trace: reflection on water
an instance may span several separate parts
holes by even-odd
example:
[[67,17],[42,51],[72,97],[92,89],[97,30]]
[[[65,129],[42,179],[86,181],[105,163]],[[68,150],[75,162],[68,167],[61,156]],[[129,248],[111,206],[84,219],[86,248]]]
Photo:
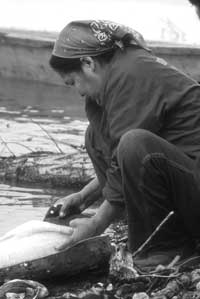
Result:
[[[63,86],[52,86],[33,82],[1,78],[0,83],[0,157],[11,156],[16,156],[36,151],[47,151],[56,152],[61,151],[68,153],[73,152],[77,146],[81,146],[84,141],[84,135],[87,124],[85,116],[83,100],[81,99],[72,91]],[[69,190],[57,190],[28,187],[14,186],[0,184],[0,235],[17,226],[27,221],[35,219],[42,220],[44,217],[49,205],[59,197],[72,192]]]
[[42,220],[46,213],[49,206],[53,203],[60,197],[65,196],[73,192],[72,190],[60,190],[46,189],[23,187],[19,187],[2,184],[0,184],[0,236],[11,229],[27,221],[32,220]]
[[37,119],[19,118],[0,118],[0,157],[19,156],[23,154],[40,151],[46,151],[56,153],[73,153],[77,147],[80,147],[84,142],[84,138],[85,130],[87,126],[87,122],[78,120],[62,120],[62,122],[59,122],[53,119]]
[[80,98],[76,92],[72,88],[68,88],[64,85],[62,86],[46,84],[38,82],[30,81],[25,81],[17,79],[9,79],[0,77],[0,115],[4,114],[8,111],[14,115],[24,115],[28,117],[45,117],[56,118],[60,119],[67,115],[72,118],[85,119],[84,104],[84,99]]
[[12,79],[1,78],[0,83],[0,156],[17,156],[37,151],[48,151],[55,152],[72,153],[77,146],[81,146],[84,142],[84,136],[87,123],[85,116],[83,100],[68,88],[64,86],[57,86],[49,85],[33,82],[26,82]]
[[1,205],[0,210],[0,236],[19,225],[24,223],[30,220],[42,220],[46,211],[45,207],[35,208],[33,210],[32,206],[28,205],[14,206]]

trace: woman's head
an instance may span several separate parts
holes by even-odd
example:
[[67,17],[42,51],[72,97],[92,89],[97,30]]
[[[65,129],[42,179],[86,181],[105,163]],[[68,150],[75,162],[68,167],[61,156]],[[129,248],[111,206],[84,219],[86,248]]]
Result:
[[[82,67],[82,58],[66,58],[57,56],[53,54],[52,55],[49,62],[51,67],[60,74],[60,72],[69,73],[73,71],[81,71]],[[107,52],[93,57],[94,60],[97,61],[103,66],[109,63],[113,56],[114,56],[115,51],[114,49]]]
[[87,56],[80,58],[72,58],[74,59],[58,57],[53,54],[50,59],[50,64],[53,69],[60,75],[67,86],[71,86],[75,87],[81,96],[88,96],[98,98],[101,88],[103,81],[104,75],[106,71],[108,65],[114,54],[114,50],[106,53],[93,57]]
[[131,45],[147,49],[147,48],[142,36],[137,32],[127,27],[112,22],[104,21],[76,21],[68,24],[60,33],[54,47],[50,61],[50,65],[62,76],[66,84],[75,86],[82,95],[92,96],[96,96],[98,93],[102,83],[106,68],[113,56],[116,50],[120,48],[122,51],[124,47]]

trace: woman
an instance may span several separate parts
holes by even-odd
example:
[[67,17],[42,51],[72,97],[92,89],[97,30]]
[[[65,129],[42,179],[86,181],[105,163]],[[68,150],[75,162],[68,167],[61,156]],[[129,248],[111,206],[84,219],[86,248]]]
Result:
[[177,254],[187,256],[189,248],[200,235],[200,194],[198,176],[196,169],[196,161],[200,153],[200,86],[196,82],[161,59],[154,56],[147,47],[141,35],[137,32],[121,25],[105,21],[77,21],[69,24],[62,30],[55,44],[50,62],[51,66],[61,75],[66,85],[75,87],[86,100],[86,110],[90,125],[86,134],[86,147],[94,166],[97,177],[79,192],[59,200],[62,204],[61,217],[67,214],[71,208],[83,207],[90,195],[100,189],[103,195],[104,201],[95,216],[88,220],[75,220],[70,223],[74,231],[66,246],[82,239],[102,233],[112,221],[126,212],[128,221],[129,239],[129,248],[133,252],[148,238],[170,211],[175,213],[144,249],[145,263],[141,256],[137,260],[142,261],[140,265],[169,262]]

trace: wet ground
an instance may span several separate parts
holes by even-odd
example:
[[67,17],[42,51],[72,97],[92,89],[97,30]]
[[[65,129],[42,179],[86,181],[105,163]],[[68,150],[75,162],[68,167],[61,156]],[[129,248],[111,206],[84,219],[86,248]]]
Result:
[[[0,157],[17,156],[36,151],[45,151],[70,153],[76,151],[76,147],[81,146],[84,142],[84,135],[87,124],[84,111],[84,101],[78,97],[74,97],[74,93],[70,91],[64,86],[58,86],[46,85],[32,82],[1,78],[0,83]],[[20,224],[32,219],[42,219],[47,211],[48,206],[58,198],[72,192],[72,190],[50,189],[44,189],[44,186],[15,186],[0,184],[0,235]]]

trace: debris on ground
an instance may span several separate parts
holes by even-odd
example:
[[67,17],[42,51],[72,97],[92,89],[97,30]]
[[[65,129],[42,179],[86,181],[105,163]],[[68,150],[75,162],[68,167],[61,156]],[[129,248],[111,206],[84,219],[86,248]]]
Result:
[[14,279],[4,283],[0,288],[0,298],[3,299],[41,299],[47,297],[49,293],[46,287],[42,284],[35,281],[29,280]]
[[[158,265],[155,270],[148,272],[141,272],[134,268],[132,256],[127,248],[127,226],[126,222],[122,222],[110,227],[108,231],[113,249],[113,253],[110,262],[109,272],[89,273],[83,276],[71,278],[71,280],[63,278],[63,280],[42,282],[48,290],[50,295],[46,299],[200,299],[200,257],[198,256],[189,259],[181,265],[177,266],[175,262],[170,263],[168,266]],[[17,297],[2,297],[0,292],[0,298],[11,299],[38,299],[42,297],[31,297],[22,295]]]

